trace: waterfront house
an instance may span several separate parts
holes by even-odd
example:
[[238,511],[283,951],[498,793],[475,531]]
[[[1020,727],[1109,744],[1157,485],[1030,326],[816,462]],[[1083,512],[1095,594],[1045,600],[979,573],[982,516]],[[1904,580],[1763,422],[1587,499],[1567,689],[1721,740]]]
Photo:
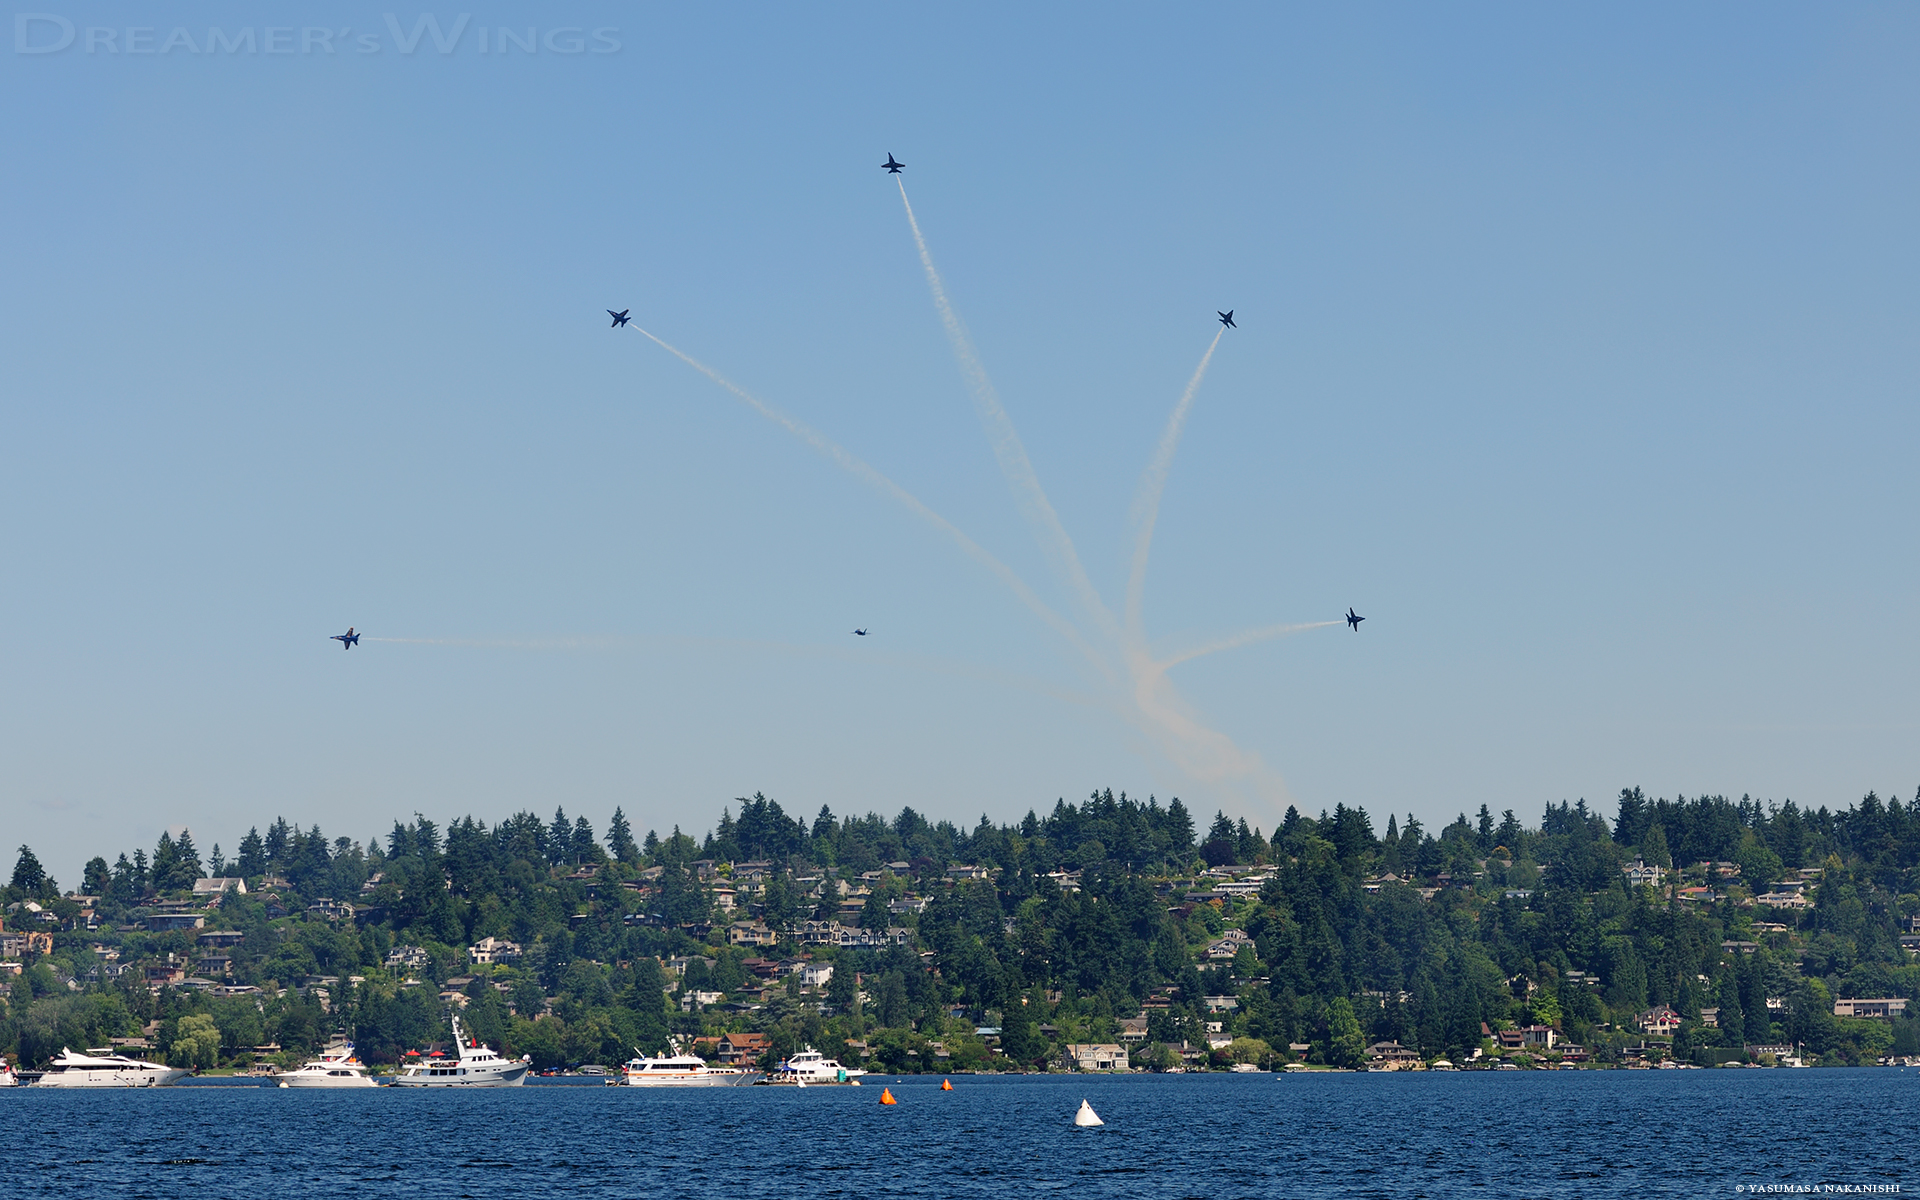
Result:
[[1128,1053],[1125,1047],[1118,1044],[1104,1043],[1100,1044],[1069,1044],[1062,1048],[1060,1063],[1065,1069],[1084,1072],[1129,1071]]
[[1415,1050],[1403,1046],[1396,1040],[1376,1042],[1367,1048],[1366,1055],[1370,1068],[1376,1070],[1399,1070],[1418,1069],[1421,1058]]

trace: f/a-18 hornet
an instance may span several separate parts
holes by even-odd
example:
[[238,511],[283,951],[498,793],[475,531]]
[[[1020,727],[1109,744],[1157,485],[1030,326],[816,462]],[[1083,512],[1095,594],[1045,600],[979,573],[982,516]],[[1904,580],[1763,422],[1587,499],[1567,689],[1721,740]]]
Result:
[[1356,615],[1351,606],[1345,619],[1352,630],[1357,632],[1358,624],[1365,620],[1365,617]]
[[887,157],[887,162],[883,164],[883,169],[890,173],[899,174],[904,167],[904,163],[897,162],[890,152]]
[[618,312],[611,310],[606,310],[612,319],[612,327],[618,327],[628,323],[630,310],[622,310]]
[[350,649],[358,643],[360,636],[356,633],[354,628],[350,627],[346,633],[341,635],[334,635],[328,640],[337,640],[343,642],[343,649]]
[[1225,312],[1220,312],[1216,310],[1219,321],[1224,326],[1230,328],[1238,328],[1233,319],[1233,310],[1229,310]]

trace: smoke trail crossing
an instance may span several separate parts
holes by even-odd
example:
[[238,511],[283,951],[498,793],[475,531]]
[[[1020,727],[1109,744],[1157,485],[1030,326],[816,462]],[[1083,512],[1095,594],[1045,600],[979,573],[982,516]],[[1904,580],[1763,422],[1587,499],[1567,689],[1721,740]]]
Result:
[[949,536],[968,555],[1007,585],[1026,606],[1063,637],[1104,675],[1111,677],[1111,670],[1074,627],[1042,601],[1016,573],[945,518],[883,474],[810,427],[769,406],[710,367],[635,324],[630,326],[747,404],[751,408],[851,474],[882,492]]
[[996,457],[1020,507],[1034,526],[1037,540],[1075,592],[1090,617],[1104,632],[1117,633],[1113,617],[1088,579],[1071,540],[1043,488],[1020,439],[1002,405],[965,328],[954,311],[906,193],[903,180],[896,176],[903,204],[933,298],[954,353],[973,396]]
[[1215,335],[1176,404],[1154,454],[1141,478],[1133,508],[1133,516],[1137,529],[1125,600],[1125,618],[1127,637],[1136,644],[1144,642],[1142,611],[1145,578],[1161,499],[1169,472],[1189,411],[1212,358],[1225,331],[1224,325]]
[[1335,620],[1306,623],[1282,624],[1254,629],[1223,639],[1201,645],[1173,655],[1154,664],[1157,670],[1164,671],[1174,666],[1202,657],[1314,629],[1340,626],[1342,621]]

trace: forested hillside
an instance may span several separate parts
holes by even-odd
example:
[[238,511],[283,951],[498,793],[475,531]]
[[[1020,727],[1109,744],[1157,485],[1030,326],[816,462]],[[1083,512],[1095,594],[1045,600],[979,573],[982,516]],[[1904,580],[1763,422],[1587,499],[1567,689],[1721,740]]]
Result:
[[[145,1039],[154,1054],[201,1067],[296,1060],[340,1030],[378,1063],[447,1037],[450,1011],[491,1044],[544,1065],[620,1061],[678,1035],[764,1032],[773,1058],[804,1044],[895,1070],[1035,1067],[1072,1042],[1128,1042],[1137,1066],[1364,1062],[1369,1043],[1394,1040],[1424,1058],[1500,1058],[1529,1062],[1660,1057],[1717,1061],[1793,1046],[1832,1064],[1920,1052],[1920,1020],[1836,1017],[1836,998],[1920,998],[1909,919],[1920,915],[1920,807],[1870,795],[1840,813],[1714,797],[1652,800],[1629,788],[1609,821],[1583,803],[1548,805],[1537,827],[1483,809],[1435,831],[1391,814],[1381,830],[1363,808],[1287,817],[1272,835],[1220,816],[1202,831],[1181,804],[1102,792],[1010,825],[933,823],[918,813],[797,819],[761,795],[735,802],[697,839],[677,829],[637,837],[617,809],[600,836],[585,817],[414,818],[363,842],[275,819],[203,854],[193,832],[91,859],[77,888],[63,891],[24,846],[6,892],[0,1050],[32,1067],[61,1049]],[[1557,1047],[1513,1048],[1526,1028],[1554,1030]],[[1666,1005],[1673,1028],[1641,1028]]]

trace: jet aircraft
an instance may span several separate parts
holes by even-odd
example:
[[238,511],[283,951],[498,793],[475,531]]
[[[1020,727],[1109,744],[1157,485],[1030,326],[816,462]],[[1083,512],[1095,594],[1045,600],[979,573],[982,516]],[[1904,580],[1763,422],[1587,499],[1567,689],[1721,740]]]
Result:
[[359,640],[359,636],[351,626],[344,635],[334,635],[329,639],[343,642],[343,649],[351,649]]
[[1367,618],[1355,614],[1351,606],[1345,619],[1351,629],[1357,632],[1358,624]]
[[883,165],[883,169],[890,173],[899,174],[904,166],[904,163],[897,162],[889,152],[887,162]]
[[1220,323],[1229,328],[1238,328],[1233,319],[1233,310],[1229,310],[1225,312],[1217,312]]
[[863,637],[868,635],[868,631],[865,629],[856,629],[853,633],[857,636],[861,636]]
[[629,320],[628,314],[631,310],[622,310],[618,312],[611,310],[607,310],[610,316],[613,318],[611,327],[618,327],[627,324]]

